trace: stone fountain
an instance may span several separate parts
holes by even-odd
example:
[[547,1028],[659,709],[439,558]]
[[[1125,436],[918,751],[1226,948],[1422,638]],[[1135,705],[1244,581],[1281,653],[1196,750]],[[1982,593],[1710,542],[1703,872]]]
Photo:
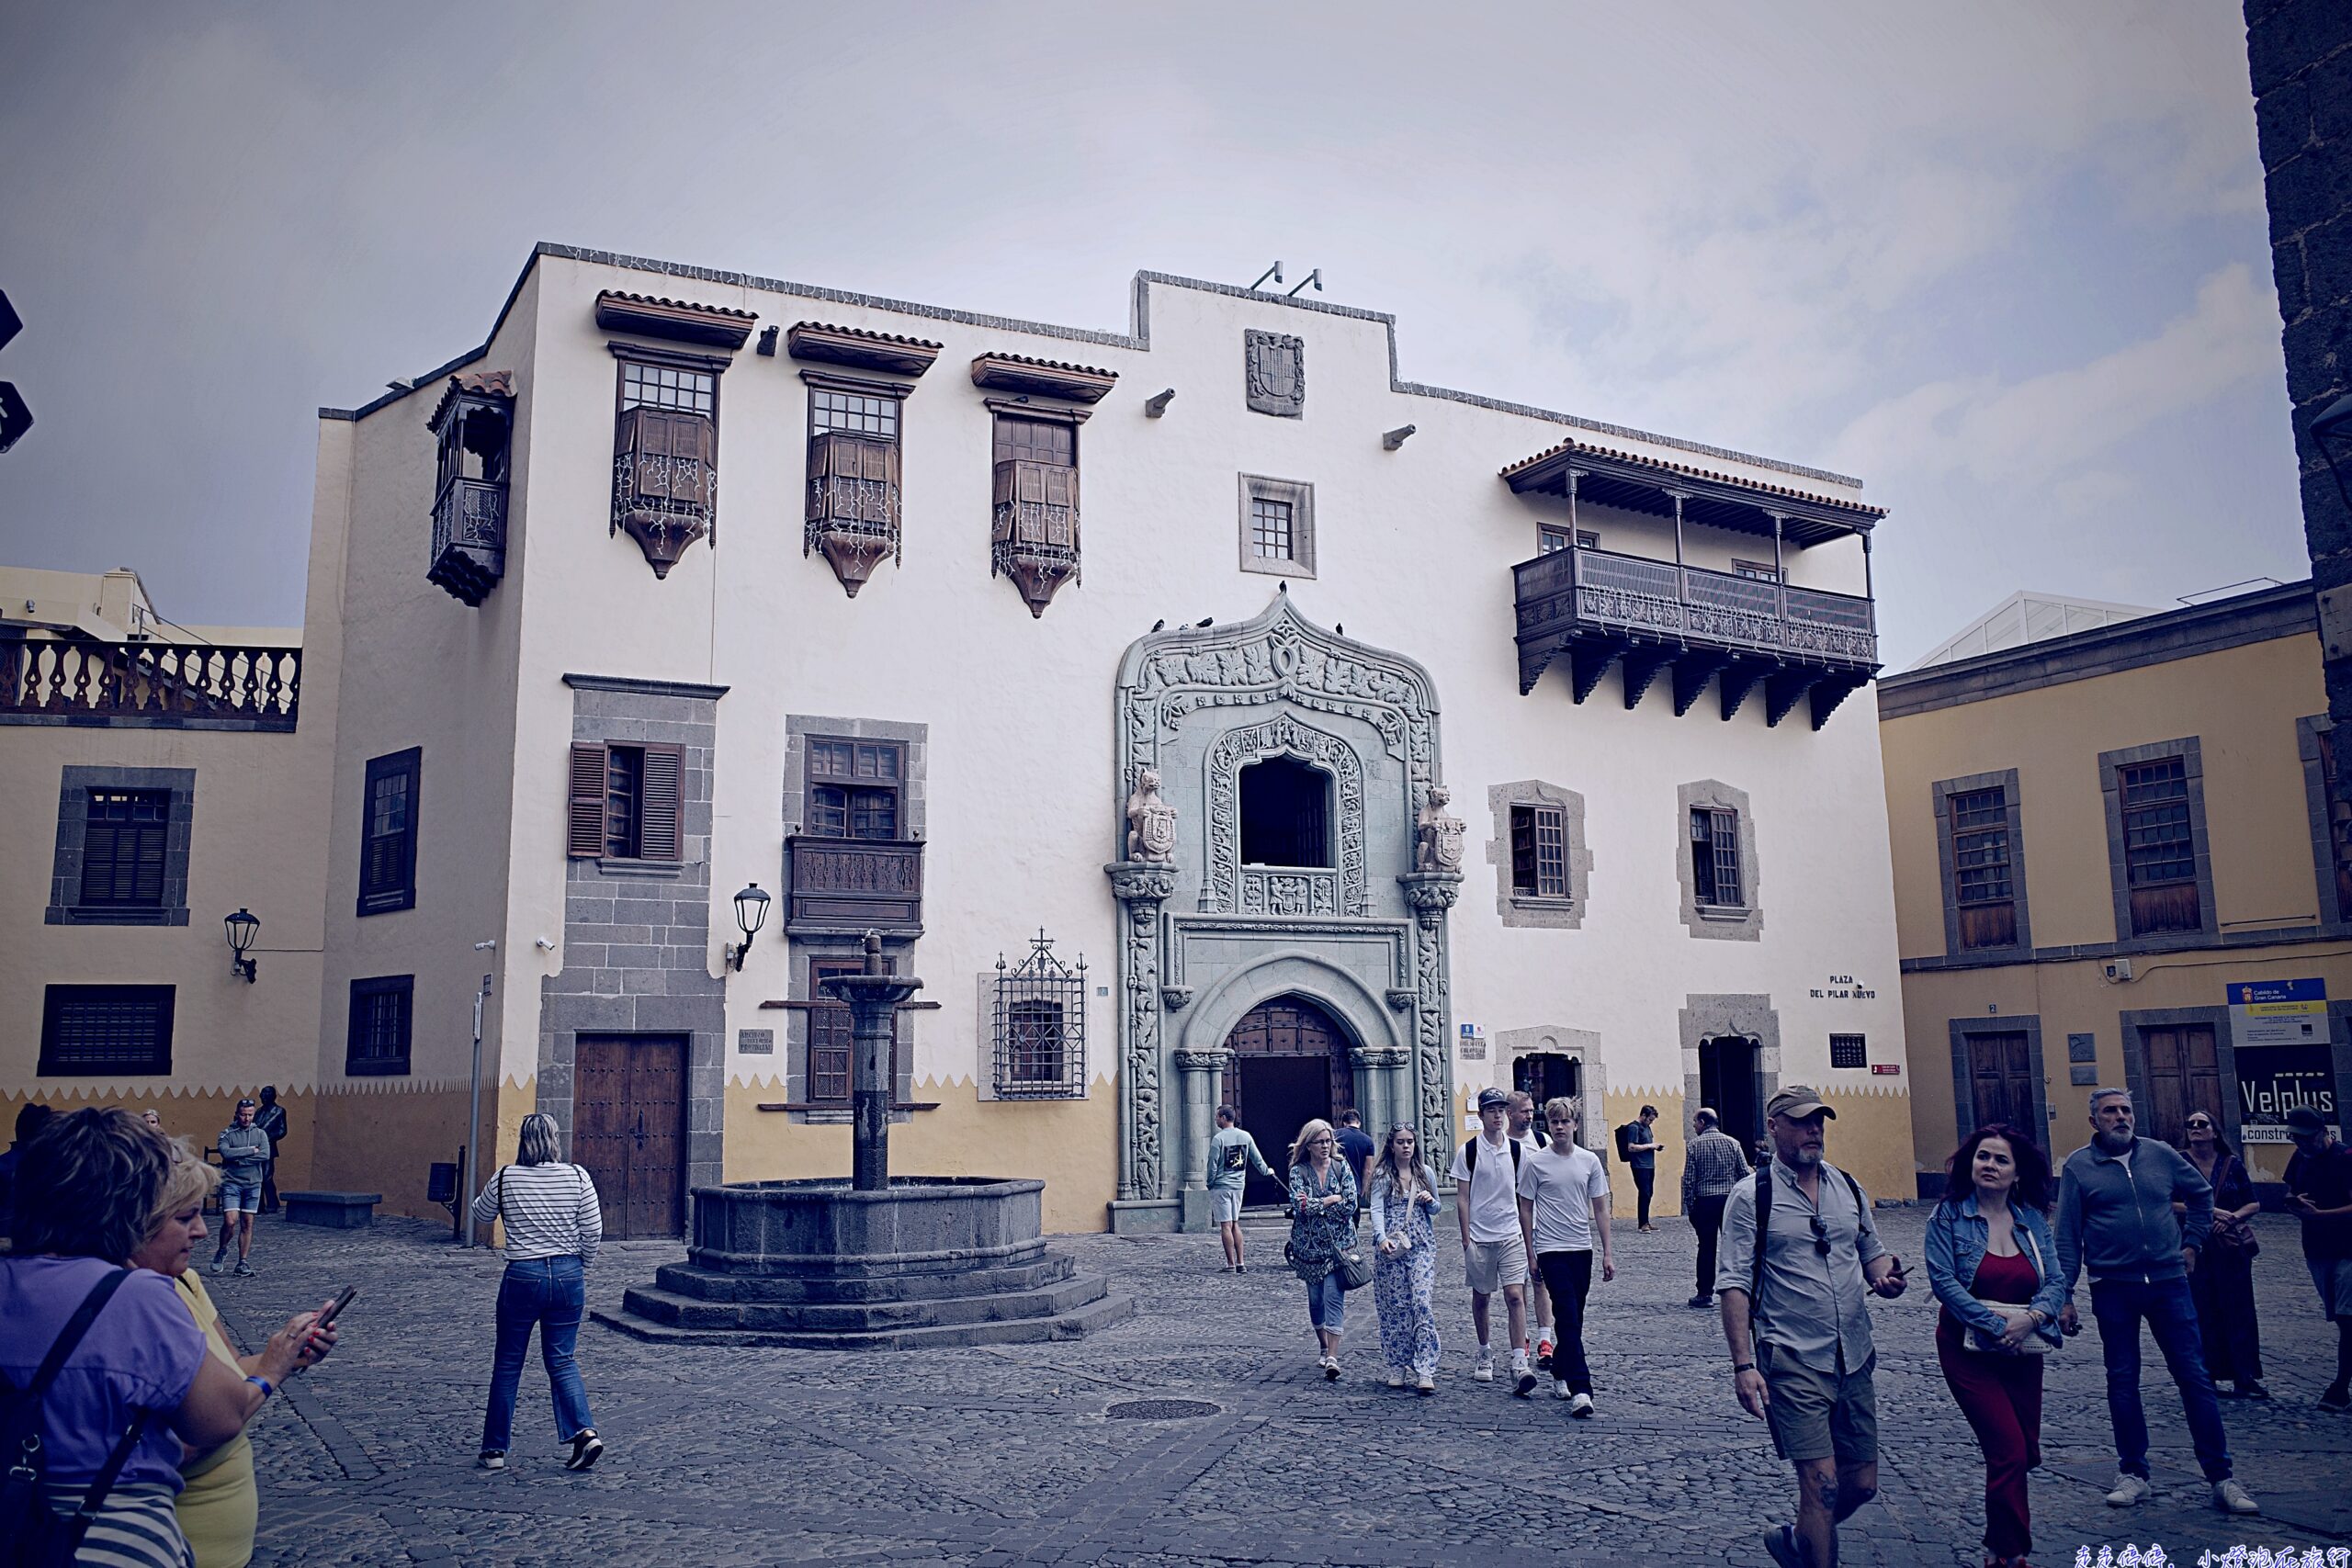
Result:
[[894,1011],[922,982],[885,973],[879,936],[866,933],[863,973],[828,978],[821,987],[850,1007],[853,1024],[854,1138],[852,1179],[736,1183],[694,1190],[688,1260],[659,1269],[653,1286],[628,1290],[620,1313],[595,1312],[596,1321],[646,1341],[856,1349],[1012,1343],[1076,1337],[1134,1314],[1134,1302],[1046,1247],[1042,1237],[1042,1180],[977,1177],[890,1177],[888,1156]]

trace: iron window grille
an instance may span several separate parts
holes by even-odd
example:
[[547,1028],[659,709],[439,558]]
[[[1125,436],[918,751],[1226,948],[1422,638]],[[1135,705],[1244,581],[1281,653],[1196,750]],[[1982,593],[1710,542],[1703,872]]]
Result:
[[1829,1038],[1831,1067],[1835,1069],[1860,1069],[1868,1066],[1866,1036],[1859,1033],[1832,1033]]
[[1023,964],[1011,968],[1000,955],[993,1011],[994,1090],[999,1100],[1083,1099],[1086,1083],[1086,964],[1082,954],[1073,968],[1054,956],[1051,941],[1041,930]]
[[409,1076],[411,1069],[413,976],[399,976],[351,980],[345,1076]]
[[170,1074],[175,993],[172,985],[51,985],[45,987],[41,1032],[37,1073],[41,1076],[141,1076]]

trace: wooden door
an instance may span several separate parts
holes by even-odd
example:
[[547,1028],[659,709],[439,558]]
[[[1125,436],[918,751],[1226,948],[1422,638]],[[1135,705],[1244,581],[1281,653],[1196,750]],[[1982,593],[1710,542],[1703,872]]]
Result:
[[[1227,1038],[1232,1057],[1224,1077],[1224,1100],[1236,1108],[1240,1126],[1251,1133],[1270,1164],[1288,1181],[1284,1160],[1288,1146],[1306,1119],[1331,1120],[1354,1104],[1354,1075],[1350,1036],[1329,1014],[1303,998],[1292,996],[1263,1003],[1243,1017]],[[1286,1188],[1252,1175],[1246,1188],[1245,1203],[1278,1203],[1286,1201]]]
[[2147,1066],[2149,1103],[2140,1111],[2139,1133],[2180,1148],[2185,1146],[2187,1115],[2195,1109],[2211,1114],[2217,1126],[2224,1126],[2215,1032],[2209,1024],[2142,1028],[2143,1048]]
[[573,1156],[594,1177],[603,1207],[605,1236],[615,1239],[676,1236],[682,1233],[684,1204],[684,1040],[674,1036],[581,1036],[576,1043]]
[[1758,1043],[1747,1037],[1728,1036],[1702,1040],[1699,1051],[1702,1103],[1718,1111],[1720,1129],[1738,1140],[1752,1156],[1767,1134],[1757,1082]]
[[2004,1122],[2039,1137],[2043,1132],[2034,1117],[2034,1078],[2038,1071],[2025,1032],[1973,1034],[1968,1037],[1974,1120],[1977,1127]]

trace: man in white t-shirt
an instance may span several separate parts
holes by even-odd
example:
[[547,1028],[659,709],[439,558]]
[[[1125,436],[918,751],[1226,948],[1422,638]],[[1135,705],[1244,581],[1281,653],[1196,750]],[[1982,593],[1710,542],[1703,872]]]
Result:
[[1555,1346],[1552,1362],[1555,1396],[1569,1401],[1569,1416],[1581,1418],[1594,1414],[1590,1374],[1583,1341],[1584,1311],[1592,1278],[1594,1234],[1599,1235],[1603,1281],[1614,1280],[1609,1213],[1610,1185],[1600,1157],[1576,1143],[1577,1112],[1573,1100],[1556,1097],[1544,1108],[1550,1143],[1544,1148],[1527,1151],[1517,1182],[1518,1210],[1529,1249],[1548,1288],[1555,1315]]
[[[1539,1374],[1547,1370],[1553,1348],[1553,1314],[1546,1285],[1538,1269],[1531,1272],[1528,1287],[1531,1301],[1530,1335],[1533,1341],[1532,1364]],[[1521,1143],[1527,1153],[1546,1147],[1550,1140],[1543,1125],[1538,1122],[1535,1099],[1524,1089],[1510,1092],[1506,1105],[1508,1134]]]
[[1472,1372],[1475,1381],[1493,1382],[1494,1359],[1489,1341],[1490,1301],[1498,1291],[1505,1298],[1515,1392],[1524,1398],[1537,1383],[1525,1350],[1526,1323],[1525,1286],[1533,1257],[1519,1218],[1516,1195],[1518,1172],[1529,1152],[1506,1132],[1508,1096],[1499,1089],[1487,1088],[1476,1100],[1482,1134],[1456,1149],[1451,1174],[1457,1186],[1456,1205],[1478,1346]]

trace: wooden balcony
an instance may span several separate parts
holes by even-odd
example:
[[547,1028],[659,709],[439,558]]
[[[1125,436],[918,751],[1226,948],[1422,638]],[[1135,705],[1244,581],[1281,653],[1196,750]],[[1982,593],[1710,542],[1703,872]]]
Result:
[[922,931],[922,841],[879,840],[796,835],[786,838],[788,892],[786,919],[788,933],[877,931],[887,935],[918,936]]
[[503,576],[505,537],[507,487],[504,483],[456,478],[444,489],[433,511],[433,562],[427,579],[469,605],[478,607]]
[[0,641],[0,723],[292,732],[297,727],[301,649],[56,640]]
[[1598,549],[1574,547],[1538,557],[1514,567],[1521,692],[1528,693],[1555,659],[1567,658],[1573,700],[1582,704],[1613,665],[1623,670],[1625,707],[1633,709],[1660,675],[1668,675],[1675,714],[1688,714],[1713,681],[1718,687],[1722,717],[1730,720],[1758,686],[1763,687],[1767,723],[1774,726],[1809,697],[1813,728],[1819,728],[1845,698],[1879,670],[1873,602],[1867,597],[1826,592]]

